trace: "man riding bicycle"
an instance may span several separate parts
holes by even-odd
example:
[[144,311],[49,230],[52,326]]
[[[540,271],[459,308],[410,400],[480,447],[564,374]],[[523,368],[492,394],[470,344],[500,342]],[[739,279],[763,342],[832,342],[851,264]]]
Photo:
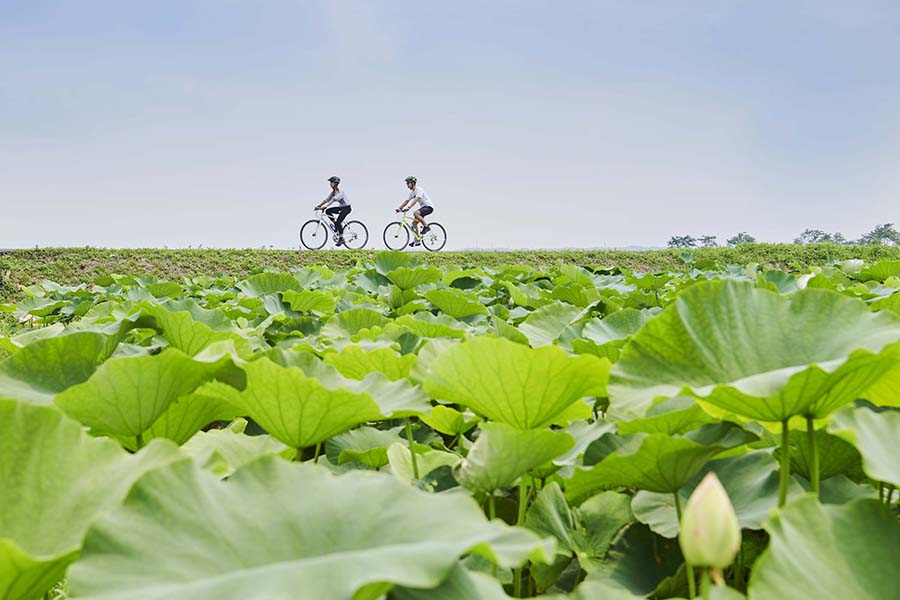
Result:
[[349,201],[343,191],[339,190],[340,178],[336,176],[332,176],[328,180],[333,191],[315,208],[320,209],[327,207],[333,203],[337,203],[337,206],[326,208],[325,213],[334,223],[337,236],[336,246],[340,246],[344,243],[343,236],[343,222],[352,209]]
[[415,176],[410,176],[405,179],[407,186],[410,190],[410,195],[400,206],[395,212],[400,212],[412,208],[418,203],[422,207],[413,212],[414,219],[413,228],[416,239],[409,246],[421,245],[419,229],[420,223],[422,227],[421,234],[427,233],[430,229],[424,218],[434,212],[433,205],[425,191],[421,187],[417,186],[417,180]]

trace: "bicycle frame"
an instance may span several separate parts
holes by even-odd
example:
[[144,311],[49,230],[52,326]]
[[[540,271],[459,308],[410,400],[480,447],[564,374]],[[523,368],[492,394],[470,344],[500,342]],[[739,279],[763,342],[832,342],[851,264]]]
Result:
[[335,221],[331,217],[327,215],[324,208],[321,209],[317,208],[313,210],[315,217],[328,229],[332,232],[336,234]]
[[409,215],[409,210],[405,210],[401,211],[401,215],[399,221],[401,225],[407,228],[416,240],[422,240],[421,234],[416,232],[416,231],[411,224],[415,221],[413,217]]

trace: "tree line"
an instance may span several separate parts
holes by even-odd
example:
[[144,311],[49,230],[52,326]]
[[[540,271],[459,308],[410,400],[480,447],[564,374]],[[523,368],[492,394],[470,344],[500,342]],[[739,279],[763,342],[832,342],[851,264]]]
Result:
[[[848,239],[840,232],[830,233],[817,229],[806,229],[798,237],[794,238],[793,243],[799,245],[818,243],[834,243],[844,245],[887,245],[900,246],[900,234],[891,222],[877,226],[857,240]],[[698,236],[684,235],[676,235],[671,237],[667,244],[669,248],[719,247],[717,236],[711,235]],[[740,232],[726,240],[726,246],[736,246],[741,244],[757,242],[755,238],[746,232]]]

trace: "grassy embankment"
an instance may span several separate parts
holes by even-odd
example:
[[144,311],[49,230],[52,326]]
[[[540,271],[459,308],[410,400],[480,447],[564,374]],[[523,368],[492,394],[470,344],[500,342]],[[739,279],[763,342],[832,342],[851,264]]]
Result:
[[[162,279],[177,280],[184,276],[225,274],[241,276],[266,268],[286,270],[316,264],[336,268],[350,267],[361,261],[370,261],[376,251],[335,251],[301,252],[286,250],[195,250],[60,248],[52,249],[18,250],[0,255],[0,303],[19,301],[23,296],[21,288],[46,279],[69,285],[92,281],[101,276],[115,273],[152,276]],[[600,250],[568,251],[521,251],[499,251],[416,253],[422,261],[441,267],[494,266],[505,264],[526,264],[538,268],[559,262],[587,265],[619,266],[645,271],[683,268],[682,250],[635,251]],[[900,259],[900,248],[880,246],[843,246],[831,244],[800,246],[785,244],[750,244],[737,247],[692,249],[695,260],[712,259],[722,265],[756,263],[790,269],[801,269],[835,260],[858,258],[871,261],[883,258]]]

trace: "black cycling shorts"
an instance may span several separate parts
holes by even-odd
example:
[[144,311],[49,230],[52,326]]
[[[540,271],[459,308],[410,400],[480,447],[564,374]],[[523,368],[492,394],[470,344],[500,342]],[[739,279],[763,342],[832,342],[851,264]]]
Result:
[[417,212],[418,212],[420,216],[424,217],[430,215],[434,211],[433,207],[427,206],[423,207],[421,207]]

